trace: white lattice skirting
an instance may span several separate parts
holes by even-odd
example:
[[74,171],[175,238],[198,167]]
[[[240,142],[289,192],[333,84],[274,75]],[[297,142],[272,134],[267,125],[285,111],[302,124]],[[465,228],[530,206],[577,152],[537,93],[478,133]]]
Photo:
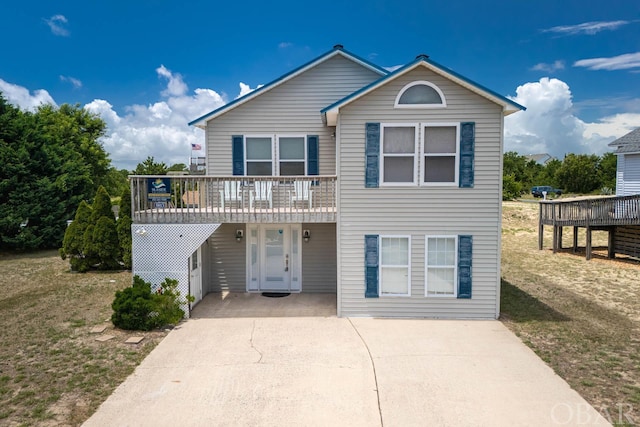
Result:
[[[221,224],[133,224],[131,228],[132,236],[132,272],[153,285],[159,285],[166,277],[178,280],[178,288],[182,296],[189,294],[189,258],[197,248],[201,246],[216,230]],[[184,306],[183,310],[188,314],[188,307]]]

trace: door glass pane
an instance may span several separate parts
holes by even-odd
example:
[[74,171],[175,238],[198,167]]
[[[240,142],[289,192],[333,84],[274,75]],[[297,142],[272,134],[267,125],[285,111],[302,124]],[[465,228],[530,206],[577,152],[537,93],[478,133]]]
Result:
[[271,160],[272,156],[272,145],[271,138],[267,137],[262,138],[248,137],[246,140],[246,156],[247,160]]
[[384,183],[401,182],[414,182],[414,157],[384,157]]
[[456,127],[424,127],[425,137],[425,153],[456,153]]
[[272,162],[247,162],[247,175],[258,176],[272,176]]
[[299,243],[298,240],[298,229],[293,227],[292,226],[291,233],[291,257],[290,262],[291,280],[296,283],[299,279],[300,270],[298,264]]
[[383,267],[381,270],[381,294],[408,294],[408,268],[404,267],[400,268],[394,267]]
[[191,259],[192,261],[192,270],[196,270],[198,267],[198,251],[196,250],[192,255]]
[[283,282],[284,280],[284,237],[284,233],[282,229],[267,229],[265,232],[265,258],[266,272],[265,276],[267,281],[276,282]]
[[383,127],[383,153],[415,153],[415,127]]
[[280,162],[280,175],[284,176],[301,175],[305,175],[305,166],[304,162]]
[[[257,229],[252,229],[250,232],[250,268],[251,282],[257,283],[259,275],[258,250],[258,233]],[[252,289],[254,288],[252,285]]]
[[287,160],[289,159],[298,160],[305,160],[305,137],[280,137],[279,140],[279,158]]
[[434,157],[426,156],[425,161],[424,182],[455,182],[455,156],[450,156]]

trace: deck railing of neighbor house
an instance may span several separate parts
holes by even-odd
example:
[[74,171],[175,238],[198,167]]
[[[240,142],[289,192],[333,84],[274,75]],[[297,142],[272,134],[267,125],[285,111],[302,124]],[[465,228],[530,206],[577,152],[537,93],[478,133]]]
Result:
[[271,223],[336,222],[336,176],[184,176],[134,175],[129,177],[131,186],[132,219],[134,223]]
[[587,199],[540,201],[540,222],[545,225],[591,227],[621,225],[635,225],[640,224],[640,195],[631,196],[591,198]]

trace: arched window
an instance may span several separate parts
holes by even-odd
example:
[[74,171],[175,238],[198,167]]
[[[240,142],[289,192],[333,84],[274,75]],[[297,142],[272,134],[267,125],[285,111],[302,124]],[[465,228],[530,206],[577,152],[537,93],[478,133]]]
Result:
[[446,107],[446,101],[443,93],[437,86],[430,82],[426,81],[416,81],[406,85],[401,89],[396,98],[395,105],[396,108],[442,108]]

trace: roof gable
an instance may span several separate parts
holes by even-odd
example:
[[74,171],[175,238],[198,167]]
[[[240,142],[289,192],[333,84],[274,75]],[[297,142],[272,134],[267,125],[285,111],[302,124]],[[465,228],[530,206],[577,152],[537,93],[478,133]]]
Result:
[[197,127],[204,128],[207,121],[211,120],[255,98],[288,81],[336,56],[340,55],[382,76],[387,75],[389,72],[383,68],[376,65],[347,51],[340,45],[336,45],[332,50],[303,65],[251,92],[243,96],[228,103],[223,106],[204,115],[188,123]]
[[479,84],[472,81],[449,69],[431,60],[425,55],[419,55],[414,61],[386,75],[366,86],[336,102],[324,108],[321,112],[328,125],[334,126],[337,120],[337,116],[341,107],[345,106],[367,94],[420,66],[424,67],[439,75],[440,75],[503,107],[504,114],[507,115],[522,110],[526,110],[525,107]]
[[640,152],[640,127],[608,144],[608,146],[617,147],[616,153],[631,153]]

